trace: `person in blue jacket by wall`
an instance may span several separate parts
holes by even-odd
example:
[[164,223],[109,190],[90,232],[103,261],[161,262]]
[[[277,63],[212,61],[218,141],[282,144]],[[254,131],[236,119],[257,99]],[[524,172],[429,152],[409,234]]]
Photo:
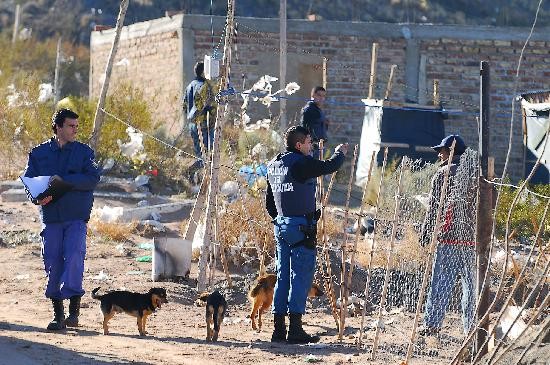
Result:
[[[273,308],[275,328],[271,338],[272,342],[303,343],[318,342],[320,338],[306,333],[302,327],[302,316],[305,312],[307,293],[311,286],[315,270],[317,221],[321,212],[316,209],[315,193],[316,189],[316,177],[336,172],[343,164],[348,148],[347,144],[337,146],[331,158],[325,161],[321,161],[311,156],[312,138],[308,129],[302,126],[292,126],[286,132],[286,151],[277,155],[268,165],[266,203],[266,209],[273,219],[276,244],[276,260],[277,280],[274,293]],[[287,338],[285,318],[288,313],[290,322]]]
[[[45,296],[53,301],[54,319],[47,325],[47,330],[61,330],[68,326],[77,327],[81,296],[85,293],[82,286],[86,248],[86,239],[87,225],[93,204],[93,191],[100,179],[100,171],[94,159],[94,152],[88,145],[75,141],[79,123],[77,114],[68,109],[60,109],[53,114],[51,124],[54,134],[52,138],[33,148],[29,154],[28,162],[24,177],[51,176],[50,181],[59,180],[71,185],[70,190],[58,198],[47,196],[37,201],[28,194],[32,202],[40,206],[40,212],[43,228],[40,234],[42,238],[42,252],[45,271],[48,277]],[[64,299],[69,299],[69,315],[65,320]]]

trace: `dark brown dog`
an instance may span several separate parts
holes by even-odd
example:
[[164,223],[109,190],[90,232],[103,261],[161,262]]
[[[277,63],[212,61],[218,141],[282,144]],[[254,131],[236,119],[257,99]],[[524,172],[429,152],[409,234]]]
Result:
[[[221,325],[227,309],[227,303],[223,295],[217,291],[213,291],[215,292],[209,293],[205,292],[200,295],[198,299],[206,303],[206,316],[207,332],[206,341],[211,341],[215,342],[217,341]],[[212,324],[214,328],[212,332]]]
[[[277,279],[276,274],[267,274],[258,278],[257,283],[249,292],[249,298],[252,303],[252,310],[250,316],[253,329],[260,333],[262,324],[261,320],[263,312],[267,311],[271,305],[273,301],[274,290]],[[317,284],[313,283],[308,293],[309,298],[324,296],[324,293]],[[256,314],[258,317],[258,326],[255,321]]]
[[100,307],[103,314],[103,328],[105,336],[109,334],[108,325],[108,321],[113,318],[116,313],[126,313],[137,318],[138,331],[141,336],[145,336],[146,332],[146,323],[147,317],[153,313],[157,308],[161,308],[161,305],[168,302],[165,288],[151,288],[148,293],[144,294],[125,291],[112,291],[102,295],[96,295],[100,287],[93,289],[91,296],[95,299],[102,301]]

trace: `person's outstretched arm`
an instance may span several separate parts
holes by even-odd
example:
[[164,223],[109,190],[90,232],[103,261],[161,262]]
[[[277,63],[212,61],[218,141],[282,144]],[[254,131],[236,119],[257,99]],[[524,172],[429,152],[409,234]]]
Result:
[[315,178],[324,175],[330,174],[338,170],[343,165],[348,148],[347,144],[342,144],[337,146],[333,155],[328,160],[322,161],[309,156],[294,165],[291,172],[296,179],[299,180],[304,181],[311,178]]

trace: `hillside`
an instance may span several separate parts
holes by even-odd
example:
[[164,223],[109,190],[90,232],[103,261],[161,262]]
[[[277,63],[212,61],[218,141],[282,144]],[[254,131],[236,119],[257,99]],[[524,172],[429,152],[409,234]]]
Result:
[[[479,0],[297,0],[288,0],[288,17],[292,19],[303,19],[309,14],[316,14],[327,20],[354,21],[404,22],[446,24],[464,24],[514,26],[530,26],[533,20],[538,0],[495,0],[491,1]],[[41,39],[46,39],[61,33],[68,41],[81,44],[88,44],[90,31],[95,24],[113,25],[116,20],[119,1],[91,0],[1,0],[0,5],[0,31],[11,29],[13,23],[15,4],[22,4],[21,27],[32,28],[32,34]],[[131,0],[126,19],[127,24],[162,17],[167,10],[183,10],[187,13],[202,14],[210,14],[210,1],[204,0]],[[278,17],[279,0],[237,0],[236,16],[259,17]],[[545,2],[539,15],[538,26],[550,26],[550,2]],[[226,0],[213,0],[212,13],[216,15],[225,15]]]

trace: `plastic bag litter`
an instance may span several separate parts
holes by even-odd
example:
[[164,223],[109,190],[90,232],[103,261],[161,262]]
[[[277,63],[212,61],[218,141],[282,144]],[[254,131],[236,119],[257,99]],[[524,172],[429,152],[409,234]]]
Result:
[[323,361],[318,357],[312,354],[308,354],[308,355],[304,357],[304,361],[310,363],[315,363]]
[[143,141],[143,134],[137,131],[131,127],[127,127],[126,131],[130,139],[130,142],[123,143],[119,140],[117,140],[117,144],[120,149],[122,154],[128,157],[132,158],[136,158],[144,162],[146,155],[144,154],[139,154],[144,150]]
[[239,168],[239,175],[246,181],[249,186],[252,186],[258,177],[263,177],[267,176],[267,166],[263,163],[255,167],[251,165],[245,165]]
[[134,180],[134,185],[137,187],[142,186],[148,184],[150,177],[147,175],[138,175]]
[[90,276],[87,278],[94,280],[102,281],[107,280],[109,279],[109,275],[102,270],[96,275],[94,276]]
[[102,167],[103,171],[107,171],[113,168],[115,163],[114,159],[112,158],[108,158],[105,162]]
[[238,194],[239,188],[238,182],[234,181],[227,181],[222,184],[222,185],[220,190],[223,195],[229,198],[236,198]]
[[97,209],[95,210],[98,218],[100,221],[109,223],[116,222],[123,214],[123,207],[112,207],[104,205],[103,208]]

